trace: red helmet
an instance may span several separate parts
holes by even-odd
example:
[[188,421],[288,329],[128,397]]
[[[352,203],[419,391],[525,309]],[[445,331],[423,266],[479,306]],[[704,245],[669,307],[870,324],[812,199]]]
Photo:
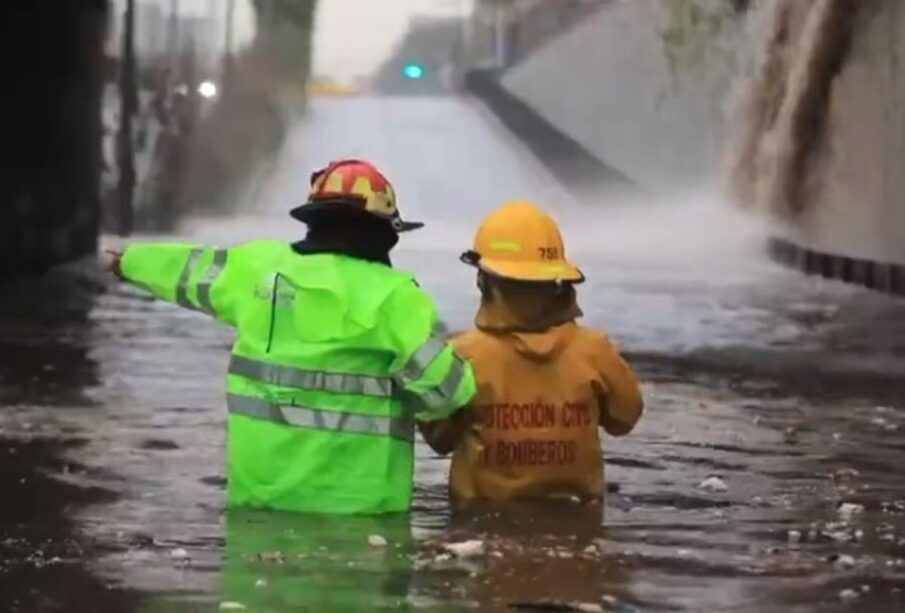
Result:
[[405,232],[423,227],[423,223],[402,221],[397,207],[395,192],[391,183],[373,164],[359,160],[343,160],[330,163],[326,168],[314,172],[311,177],[311,187],[308,202],[292,210],[291,214],[295,219],[307,223],[322,214],[353,210],[367,213],[388,221],[397,232]]

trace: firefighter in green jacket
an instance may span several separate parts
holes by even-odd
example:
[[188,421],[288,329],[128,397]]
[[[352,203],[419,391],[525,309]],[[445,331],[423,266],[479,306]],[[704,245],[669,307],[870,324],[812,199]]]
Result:
[[168,243],[130,245],[112,264],[120,277],[160,298],[212,316],[237,329],[227,380],[229,448],[228,505],[317,513],[368,514],[408,511],[412,497],[414,420],[430,421],[447,417],[470,401],[476,389],[472,370],[439,335],[437,310],[431,298],[417,286],[412,276],[391,267],[389,254],[401,233],[423,225],[401,221],[392,185],[373,165],[359,160],[343,160],[313,174],[308,202],[292,211],[292,217],[309,225],[306,240],[293,244],[267,240],[256,241],[228,249]]

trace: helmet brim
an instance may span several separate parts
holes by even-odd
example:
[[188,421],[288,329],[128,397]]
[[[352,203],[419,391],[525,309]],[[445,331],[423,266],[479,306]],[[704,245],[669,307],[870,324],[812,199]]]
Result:
[[585,281],[585,276],[578,267],[568,261],[543,263],[533,262],[521,262],[505,261],[482,258],[476,260],[463,257],[463,261],[478,268],[488,274],[494,276],[518,281],[535,282],[558,282],[581,283]]
[[403,221],[399,218],[391,218],[375,215],[363,209],[358,203],[348,202],[322,202],[312,201],[294,208],[290,212],[291,217],[305,224],[316,223],[318,219],[322,219],[326,217],[359,217],[371,219],[380,219],[386,221],[398,234],[423,228],[424,224],[420,222]]

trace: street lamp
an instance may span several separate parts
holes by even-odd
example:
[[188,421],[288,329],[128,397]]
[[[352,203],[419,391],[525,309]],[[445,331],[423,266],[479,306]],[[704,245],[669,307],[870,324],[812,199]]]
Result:
[[214,82],[207,80],[199,84],[198,88],[198,92],[203,98],[208,99],[216,97],[218,93],[218,87]]

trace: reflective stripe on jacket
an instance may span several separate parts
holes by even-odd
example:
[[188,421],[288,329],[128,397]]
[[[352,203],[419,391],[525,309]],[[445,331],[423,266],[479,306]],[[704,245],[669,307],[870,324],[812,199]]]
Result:
[[227,380],[227,403],[229,411],[229,504],[325,513],[374,513],[407,510],[411,502],[414,421],[443,419],[468,402],[475,392],[471,367],[434,333],[438,318],[432,300],[416,286],[411,276],[383,265],[332,254],[298,255],[285,242],[257,241],[227,250],[180,244],[140,244],[129,247],[122,260],[123,276],[158,297],[212,316],[237,328]]

